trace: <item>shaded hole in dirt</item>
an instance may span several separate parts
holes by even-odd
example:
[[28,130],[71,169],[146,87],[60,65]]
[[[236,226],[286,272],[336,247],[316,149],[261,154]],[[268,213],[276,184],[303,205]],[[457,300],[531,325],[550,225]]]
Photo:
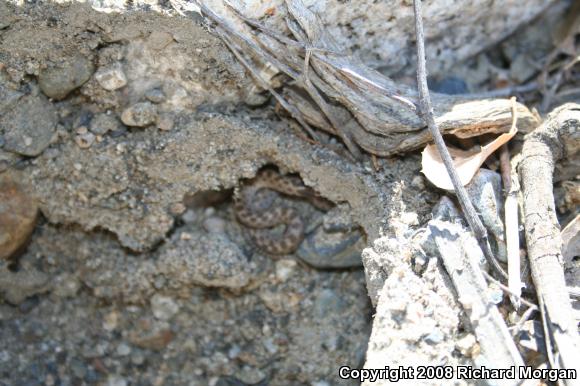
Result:
[[230,201],[233,195],[233,189],[228,189],[224,190],[205,190],[197,192],[192,195],[185,195],[183,202],[186,207],[195,209],[198,208],[206,208],[211,206],[216,207],[224,204]]

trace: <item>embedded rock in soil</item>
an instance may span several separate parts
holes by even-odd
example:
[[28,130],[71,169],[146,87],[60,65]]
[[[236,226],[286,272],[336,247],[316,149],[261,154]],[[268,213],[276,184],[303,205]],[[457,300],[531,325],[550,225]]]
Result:
[[161,253],[157,266],[159,271],[171,280],[171,286],[186,286],[195,284],[204,286],[215,287],[240,288],[248,284],[252,276],[251,270],[252,266],[239,247],[224,236],[219,234],[212,233],[207,235],[196,235],[190,238],[182,237],[171,244]]
[[34,95],[30,94],[21,98],[9,108],[4,111],[0,111],[0,128],[4,129],[5,150],[25,156],[37,156],[48,147],[53,137],[58,119],[55,107],[42,95]]
[[95,77],[100,86],[106,90],[113,91],[123,87],[127,84],[127,79],[120,64],[116,64],[112,66],[107,68],[101,68],[95,73]]
[[44,94],[51,98],[58,100],[65,98],[70,92],[79,87],[89,80],[94,71],[93,63],[88,59],[82,56],[77,56],[72,58],[67,58],[62,62],[52,67],[47,68],[41,72],[38,79],[40,87]]
[[119,130],[122,126],[121,122],[113,115],[109,115],[105,113],[99,113],[92,119],[90,123],[89,130],[94,134],[99,135],[103,135],[109,132],[114,132]]
[[5,174],[0,176],[0,259],[8,258],[21,248],[27,240],[35,227],[38,210],[37,206],[33,198],[28,195],[24,188],[17,183],[11,176]]
[[128,126],[139,127],[144,127],[153,123],[157,120],[157,110],[155,106],[149,102],[140,102],[142,103],[137,103],[124,110],[121,116],[121,119],[124,124]]

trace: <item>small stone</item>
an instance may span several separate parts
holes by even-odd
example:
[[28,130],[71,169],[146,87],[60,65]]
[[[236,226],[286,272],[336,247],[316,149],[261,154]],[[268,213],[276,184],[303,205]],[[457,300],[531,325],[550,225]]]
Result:
[[196,233],[192,234],[186,239],[181,236],[184,232],[175,236],[171,243],[167,243],[161,250],[157,263],[157,271],[166,277],[171,279],[172,284],[187,287],[194,285],[213,287],[240,288],[246,286],[252,276],[252,265],[248,263],[248,259],[241,249],[224,234],[217,234],[213,233],[203,234]]
[[37,220],[38,208],[36,203],[23,186],[16,182],[17,179],[7,174],[0,175],[0,259],[5,259],[11,256],[21,248],[26,242],[34,229]]
[[278,346],[274,341],[273,339],[269,338],[264,340],[263,340],[262,344],[271,355],[275,355],[279,350]]
[[75,137],[75,141],[78,146],[83,149],[91,147],[92,145],[95,141],[95,135],[91,133],[86,133],[84,134],[78,135]]
[[420,190],[426,189],[425,188],[425,181],[423,177],[418,175],[412,178],[411,185],[412,186]]
[[418,216],[416,212],[405,212],[400,215],[400,221],[410,226],[415,226],[419,225],[419,221]]
[[127,380],[121,377],[112,375],[110,376],[109,376],[105,384],[105,386],[127,386],[128,384]]
[[4,111],[0,111],[0,126],[4,131],[4,150],[26,156],[33,157],[42,153],[50,144],[57,127],[58,116],[54,107],[44,96],[27,95],[19,100],[13,107]]
[[203,226],[205,230],[209,233],[212,233],[223,234],[225,231],[226,224],[225,220],[216,216],[213,216],[208,218],[203,221]]
[[263,371],[257,368],[253,368],[248,366],[244,366],[236,375],[237,378],[245,384],[254,385],[260,383],[264,378],[265,380],[266,375]]
[[172,341],[174,337],[174,333],[170,330],[165,329],[160,331],[148,332],[135,332],[131,334],[130,339],[131,343],[136,346],[144,349],[157,350],[162,350]]
[[136,350],[132,350],[131,361],[131,363],[138,366],[143,364],[144,363],[146,358],[145,357],[144,353],[140,350],[138,349]]
[[183,203],[177,202],[179,203],[174,203],[170,208],[170,213],[177,216],[183,214],[186,210],[187,209]]
[[456,347],[463,355],[468,356],[472,353],[475,348],[477,344],[477,342],[474,336],[470,334],[456,341]]
[[145,94],[145,98],[152,102],[153,103],[157,104],[161,103],[165,101],[166,97],[162,90],[158,88],[153,88],[155,89],[148,90]]
[[119,319],[119,313],[115,311],[113,311],[104,316],[102,326],[104,330],[108,331],[112,331],[116,329],[118,325]]
[[118,356],[126,356],[130,354],[131,352],[131,347],[125,343],[121,343],[117,348],[116,352]]
[[127,84],[127,79],[125,74],[122,69],[120,64],[116,62],[113,66],[105,68],[100,68],[95,74],[95,78],[99,84],[102,88],[109,91],[113,91],[119,89],[123,87]]
[[90,124],[89,129],[91,132],[97,135],[104,135],[108,132],[113,132],[117,131],[122,128],[122,123],[114,116],[103,113],[95,115]]
[[437,344],[443,341],[444,340],[444,336],[441,330],[437,328],[436,328],[428,334],[424,339],[428,344]]
[[191,224],[195,222],[196,221],[198,216],[197,215],[195,211],[191,209],[188,209],[181,217],[183,221],[187,224]]
[[297,261],[290,259],[284,259],[276,261],[275,271],[276,269],[276,277],[283,282],[288,280],[295,272],[297,265]]
[[503,301],[504,297],[504,293],[502,289],[494,283],[491,283],[487,291],[488,293],[488,299],[493,303],[497,305],[498,305]]
[[150,302],[153,314],[157,319],[164,320],[168,320],[176,314],[179,310],[179,305],[171,298],[157,294],[152,297],[151,302]]
[[231,359],[236,359],[241,352],[241,348],[237,345],[233,345],[228,351],[228,357]]
[[153,282],[153,286],[158,290],[165,287],[167,281],[164,276],[159,275],[157,276],[156,276]]
[[192,235],[191,233],[186,232],[182,232],[180,235],[180,240],[185,240],[183,241],[191,240],[193,236]]
[[89,80],[94,71],[94,67],[92,62],[86,58],[81,56],[72,58],[68,58],[63,62],[53,67],[41,71],[38,81],[40,87],[44,94],[51,98],[58,100],[65,98],[71,91],[79,87]]
[[163,114],[159,119],[157,123],[158,128],[163,131],[169,131],[173,128],[174,124],[174,120],[171,116],[167,114]]
[[88,130],[86,126],[81,126],[76,129],[76,133],[80,135],[82,135],[88,133]]
[[128,126],[139,127],[144,127],[153,123],[157,120],[157,110],[155,106],[149,102],[141,102],[135,104],[124,110],[121,116],[121,120],[124,124]]

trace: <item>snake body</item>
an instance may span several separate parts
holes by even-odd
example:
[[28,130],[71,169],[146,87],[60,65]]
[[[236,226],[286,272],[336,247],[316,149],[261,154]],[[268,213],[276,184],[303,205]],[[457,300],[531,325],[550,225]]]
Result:
[[[255,245],[265,252],[274,255],[283,255],[293,253],[304,239],[304,223],[297,210],[292,208],[281,206],[273,206],[277,192],[290,196],[304,198],[320,209],[328,210],[331,206],[330,202],[317,195],[314,190],[304,185],[299,177],[282,175],[272,169],[266,169],[259,172],[256,176],[237,191],[234,197],[234,209],[237,219],[244,225],[250,228],[250,234]],[[281,224],[286,226],[281,236],[274,236],[269,229]]]

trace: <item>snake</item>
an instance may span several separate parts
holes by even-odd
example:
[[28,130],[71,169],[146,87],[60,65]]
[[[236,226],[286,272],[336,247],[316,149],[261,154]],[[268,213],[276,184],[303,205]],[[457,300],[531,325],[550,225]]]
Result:
[[[320,196],[311,188],[305,185],[298,176],[284,175],[272,169],[263,169],[253,178],[237,189],[234,195],[234,210],[236,217],[240,223],[249,228],[249,232],[253,242],[259,249],[271,255],[285,255],[290,254],[297,250],[304,238],[305,225],[298,211],[293,208],[274,204],[279,193],[287,196],[305,199],[321,210],[329,210],[333,205],[329,201]],[[282,224],[286,227],[280,236],[274,234],[271,229]]]

